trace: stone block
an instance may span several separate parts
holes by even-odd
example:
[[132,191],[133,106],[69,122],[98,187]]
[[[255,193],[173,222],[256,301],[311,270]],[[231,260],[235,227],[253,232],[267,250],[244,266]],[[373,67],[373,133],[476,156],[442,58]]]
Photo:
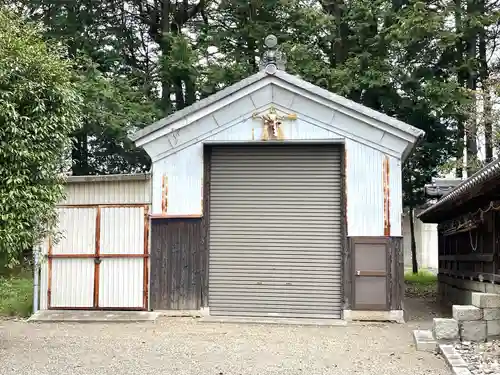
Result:
[[471,371],[467,368],[461,367],[453,367],[451,370],[454,375],[472,375]]
[[490,321],[485,321],[486,323],[486,331],[487,337],[496,337],[500,336],[500,320],[488,320]]
[[486,283],[480,283],[485,285],[485,290],[483,290],[487,293],[500,294],[500,285],[496,284]]
[[482,311],[480,308],[470,305],[453,305],[452,309],[453,313],[453,319],[460,321],[473,321],[482,319]]
[[439,345],[439,350],[443,356],[446,362],[450,368],[458,368],[460,367],[467,368],[467,364],[463,359],[461,355],[454,349],[453,345]]
[[433,335],[436,340],[457,340],[459,337],[459,332],[458,323],[455,319],[437,318],[433,318]]
[[481,293],[475,292],[473,293],[472,294],[472,305],[473,305],[480,308],[500,308],[500,295],[492,293]]
[[438,348],[437,343],[434,339],[431,330],[414,330],[413,333],[415,346],[417,351],[436,352]]
[[485,321],[481,321],[475,320],[477,321],[463,321],[459,323],[460,331],[460,336],[461,340],[465,341],[480,342],[485,342],[487,335],[487,329]]
[[483,318],[481,319],[489,321],[490,320],[500,320],[500,308],[486,308],[481,310],[483,310]]

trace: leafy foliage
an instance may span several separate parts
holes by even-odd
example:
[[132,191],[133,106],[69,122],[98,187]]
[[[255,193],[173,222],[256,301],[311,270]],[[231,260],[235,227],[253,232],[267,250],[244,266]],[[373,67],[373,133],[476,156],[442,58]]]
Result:
[[99,70],[97,65],[85,59],[80,67],[77,82],[80,95],[83,99],[82,112],[82,126],[74,134],[75,138],[73,146],[73,162],[72,173],[77,175],[146,172],[150,167],[150,160],[144,150],[136,148],[127,137],[132,132],[153,122],[159,115],[159,110],[147,97],[142,91],[138,90],[132,86],[129,79],[118,76],[107,76]]
[[71,63],[63,58],[61,52],[51,45],[43,41],[38,28],[22,22],[7,12],[0,12],[0,100],[0,254],[5,255],[10,265],[15,263],[22,251],[36,245],[52,227],[55,217],[54,207],[63,195],[62,178],[64,155],[70,144],[70,135],[76,128],[79,121],[80,98],[72,76]]
[[[477,105],[473,93],[480,88],[485,94],[495,89],[487,86],[488,79],[500,66],[487,59],[488,53],[494,54],[497,45],[500,8],[496,1],[468,0],[423,1],[419,0],[189,0],[101,0],[61,0],[56,3],[50,0],[4,0],[18,15],[44,24],[43,36],[47,40],[55,40],[63,50],[58,52],[73,61],[67,70],[73,70],[75,88],[83,100],[80,127],[72,132],[72,174],[98,174],[146,171],[150,166],[147,156],[128,141],[127,134],[257,72],[264,36],[274,33],[288,56],[287,71],[317,85],[423,129],[427,135],[403,169],[404,203],[413,208],[424,202],[423,187],[451,160],[460,158],[464,147],[472,157],[477,150],[476,134]],[[492,132],[492,100],[484,98],[485,135]],[[490,155],[492,143],[486,141]]]
[[0,276],[0,316],[13,316],[28,317],[33,310],[33,282],[31,274],[19,274],[19,275],[8,277],[4,277]]

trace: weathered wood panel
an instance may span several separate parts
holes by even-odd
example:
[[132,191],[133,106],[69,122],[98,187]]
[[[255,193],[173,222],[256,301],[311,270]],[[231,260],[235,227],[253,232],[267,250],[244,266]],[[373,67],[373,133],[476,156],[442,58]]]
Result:
[[201,306],[206,307],[210,306],[209,305],[209,248],[210,210],[209,211],[210,203],[210,185],[211,147],[205,145],[203,153],[204,161],[204,166],[202,202],[203,215],[201,224],[202,228],[202,244],[200,260],[200,269],[205,270],[201,274]]
[[167,219],[158,218],[152,219],[151,230],[151,283],[150,287],[151,309],[156,310],[197,310],[201,307],[202,293],[202,282],[204,278],[205,268],[202,261],[204,244],[202,218],[171,218]]
[[390,259],[391,259],[390,268],[391,272],[389,276],[390,291],[389,300],[389,305],[391,310],[402,310],[403,306],[405,290],[404,273],[404,260],[403,237],[390,237],[388,240]]
[[476,206],[471,208],[471,212],[464,216],[457,216],[439,224],[438,229],[439,274],[455,278],[500,283],[500,271],[499,266],[500,248],[498,225],[500,213],[493,208],[498,208],[500,202],[496,201],[491,208],[490,203],[481,205],[481,210]]
[[341,161],[342,183],[341,210],[342,210],[341,215],[343,219],[341,222],[342,227],[343,255],[343,269],[342,267],[344,309],[351,309],[352,299],[352,274],[351,269],[352,269],[350,248],[347,235],[348,229],[348,207],[347,184],[347,176],[348,154],[346,147],[344,145],[343,149],[344,157]]

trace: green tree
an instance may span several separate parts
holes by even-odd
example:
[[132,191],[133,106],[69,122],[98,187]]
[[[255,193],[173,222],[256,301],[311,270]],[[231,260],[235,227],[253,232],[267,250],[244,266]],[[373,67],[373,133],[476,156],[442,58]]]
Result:
[[72,153],[72,175],[113,174],[147,172],[150,168],[150,159],[142,148],[136,148],[127,136],[131,133],[155,121],[161,114],[159,109],[144,92],[133,85],[133,78],[125,76],[106,74],[99,70],[99,66],[85,58],[78,60],[77,78],[79,93],[83,99],[82,112],[82,126],[74,134]]
[[[128,0],[61,0],[56,6],[51,0],[8,0],[25,14],[44,22],[47,27],[46,36],[67,44],[69,57],[81,52],[97,64],[95,69],[83,69],[82,95],[85,99],[84,129],[77,133],[73,148],[74,172],[80,174],[143,170],[147,168],[147,159],[125,141],[124,136],[131,127],[140,126],[158,115],[153,108],[159,108],[162,115],[169,114],[257,72],[264,37],[270,33],[276,34],[288,56],[288,71],[324,88],[423,129],[427,135],[403,170],[404,204],[412,210],[425,201],[422,189],[450,158],[459,156],[465,145],[471,155],[477,151],[474,141],[463,142],[467,122],[480,111],[470,111],[471,89],[486,82],[490,73],[499,69],[493,64],[486,65],[486,56],[496,48],[499,7],[496,1],[476,0],[278,0],[266,1],[218,0],[214,1]],[[487,135],[492,131],[491,120],[485,127]],[[483,113],[492,112],[486,103]],[[491,139],[487,151],[491,157]],[[468,132],[475,137],[476,129]]]
[[74,62],[74,67],[78,74],[78,86],[84,102],[81,127],[72,135],[72,175],[81,175],[145,172],[150,169],[150,161],[143,149],[138,149],[128,140],[127,135],[131,129],[145,126],[158,118],[157,93],[153,60],[157,56],[150,45],[147,29],[127,8],[124,0],[110,0],[98,2],[91,0],[61,0],[56,3],[50,0],[7,0],[16,13],[33,21],[43,23],[45,39],[64,45],[65,55]]
[[[456,43],[457,35],[448,25],[448,19],[453,15],[446,5],[441,7],[433,3],[418,1],[357,0],[348,3],[340,0],[322,3],[322,9],[315,11],[319,16],[311,16],[311,9],[299,9],[310,21],[300,43],[295,42],[289,46],[291,70],[312,82],[426,131],[426,138],[417,148],[414,154],[404,167],[403,176],[404,204],[412,212],[419,205],[425,202],[423,191],[424,185],[437,175],[441,165],[456,154],[457,134],[457,125],[469,101],[469,96],[455,76],[457,70],[454,59],[447,58]],[[414,237],[412,251],[416,262]],[[419,267],[415,261],[414,272]]]
[[77,88],[74,82],[71,62],[62,57],[62,52],[41,39],[41,30],[35,26],[21,21],[3,10],[0,14],[0,96],[0,256],[10,265],[14,265],[23,251],[31,248],[44,238],[53,227],[56,218],[54,205],[63,197],[64,164],[70,142],[70,135],[76,128],[79,121],[80,100]]

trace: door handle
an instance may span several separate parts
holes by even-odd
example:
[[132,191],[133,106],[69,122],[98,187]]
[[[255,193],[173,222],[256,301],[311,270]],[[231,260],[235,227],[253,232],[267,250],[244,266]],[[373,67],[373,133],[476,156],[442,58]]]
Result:
[[358,270],[354,272],[356,276],[368,276],[381,277],[385,277],[387,276],[387,272],[385,271],[378,271],[366,270],[360,271],[362,270]]

